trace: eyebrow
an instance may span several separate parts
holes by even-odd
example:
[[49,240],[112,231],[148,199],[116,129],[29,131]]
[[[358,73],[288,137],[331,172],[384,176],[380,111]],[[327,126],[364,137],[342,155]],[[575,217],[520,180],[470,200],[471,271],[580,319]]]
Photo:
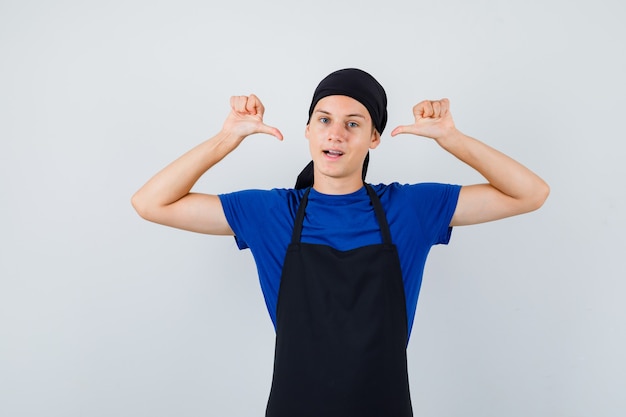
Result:
[[[344,116],[347,117],[359,117],[364,119],[368,119],[365,116],[359,113],[351,113],[353,114],[348,114]],[[321,109],[318,109],[314,112],[317,113],[322,113],[327,115],[331,115],[331,113],[325,110]]]

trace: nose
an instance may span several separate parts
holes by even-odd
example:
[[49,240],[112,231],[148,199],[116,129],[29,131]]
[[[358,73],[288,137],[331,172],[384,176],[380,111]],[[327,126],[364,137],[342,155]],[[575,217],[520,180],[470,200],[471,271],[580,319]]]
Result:
[[328,140],[331,141],[342,141],[344,138],[345,129],[344,126],[339,123],[334,123],[329,127],[328,134]]

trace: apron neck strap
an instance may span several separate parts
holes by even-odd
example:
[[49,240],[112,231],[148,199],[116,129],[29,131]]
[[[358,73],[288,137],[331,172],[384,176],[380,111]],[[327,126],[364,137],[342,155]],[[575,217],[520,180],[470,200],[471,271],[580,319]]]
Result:
[[[364,184],[370,198],[381,232],[383,244],[392,244],[391,236],[386,216],[379,199],[374,190],[369,184],[365,183]],[[303,223],[305,215],[305,211],[310,191],[312,187],[308,187],[301,199],[296,216],[292,236],[292,243],[296,244],[300,243]]]

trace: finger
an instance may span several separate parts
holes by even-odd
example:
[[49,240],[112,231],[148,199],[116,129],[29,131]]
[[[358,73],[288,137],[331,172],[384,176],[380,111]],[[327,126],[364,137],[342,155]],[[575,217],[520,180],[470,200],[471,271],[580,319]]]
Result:
[[441,115],[441,102],[439,101],[432,101],[431,103],[433,111],[431,117],[434,118],[439,118]]
[[424,100],[414,106],[413,111],[414,115],[416,119],[423,118],[432,117],[433,111],[433,109],[432,102],[428,100]]
[[282,141],[283,140],[283,136],[279,129],[278,129],[274,127],[263,124],[262,124],[259,130],[259,133],[263,133],[271,135]]
[[440,100],[441,106],[441,115],[442,117],[447,115],[449,112],[450,107],[450,103],[448,99],[446,98],[444,98]]
[[246,105],[246,110],[249,114],[256,115],[258,114],[262,116],[263,115],[265,110],[263,105],[260,100],[256,95],[252,94],[249,95]]
[[231,107],[235,112],[240,113],[246,112],[246,110],[247,96],[232,96],[230,100]]
[[391,135],[393,137],[399,134],[402,134],[411,133],[411,126],[409,125],[402,125],[398,126],[392,130]]

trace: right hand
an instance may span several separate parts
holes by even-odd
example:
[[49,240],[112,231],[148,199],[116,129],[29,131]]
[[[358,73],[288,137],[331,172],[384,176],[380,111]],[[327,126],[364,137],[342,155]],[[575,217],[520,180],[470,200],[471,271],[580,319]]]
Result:
[[277,128],[266,125],[263,121],[263,117],[265,109],[259,98],[252,93],[248,96],[231,96],[230,101],[231,111],[223,125],[223,132],[229,133],[241,138],[257,133],[264,133],[274,136],[280,140],[283,140],[283,135]]

